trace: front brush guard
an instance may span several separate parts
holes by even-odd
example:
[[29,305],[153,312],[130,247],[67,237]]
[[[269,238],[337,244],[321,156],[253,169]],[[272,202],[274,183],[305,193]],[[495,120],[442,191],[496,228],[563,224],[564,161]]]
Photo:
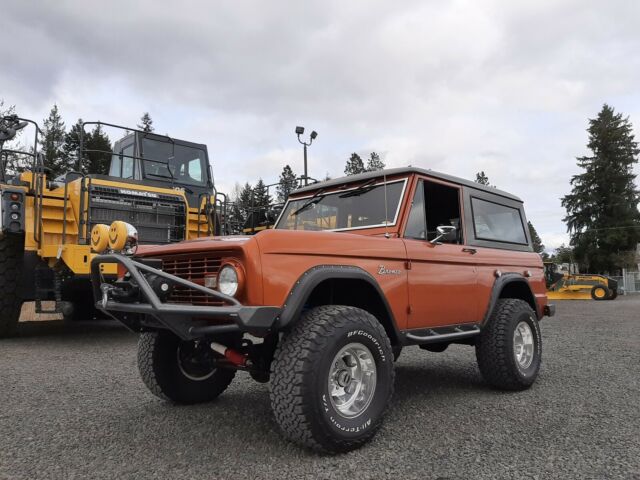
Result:
[[[270,330],[281,311],[280,307],[266,306],[245,306],[232,297],[154,268],[120,254],[106,254],[95,256],[91,263],[91,279],[96,308],[116,318],[131,329],[131,323],[126,316],[115,315],[110,312],[118,312],[140,314],[151,316],[164,327],[170,330],[184,340],[191,340],[202,336],[233,332],[250,332],[257,335],[263,335]],[[153,289],[142,272],[159,276],[171,282],[200,292],[225,302],[226,306],[213,307],[163,303]],[[140,290],[141,302],[127,303],[115,301],[110,295],[113,285],[102,280],[100,264],[120,264],[128,271]],[[215,320],[215,324],[206,321]]]

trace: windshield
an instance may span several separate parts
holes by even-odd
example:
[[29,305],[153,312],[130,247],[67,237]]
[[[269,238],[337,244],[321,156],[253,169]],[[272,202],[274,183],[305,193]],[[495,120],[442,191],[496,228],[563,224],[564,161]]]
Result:
[[406,183],[404,179],[386,183],[386,193],[387,205],[385,210],[385,189],[383,183],[372,185],[365,184],[358,187],[325,193],[320,190],[314,195],[289,201],[286,206],[275,228],[291,230],[336,230],[368,228],[385,226],[385,219],[388,226],[396,223],[402,196]]
[[177,182],[175,183],[198,186],[207,186],[207,169],[205,152],[201,149],[148,138],[142,138],[142,152],[145,178],[157,180],[164,178]]

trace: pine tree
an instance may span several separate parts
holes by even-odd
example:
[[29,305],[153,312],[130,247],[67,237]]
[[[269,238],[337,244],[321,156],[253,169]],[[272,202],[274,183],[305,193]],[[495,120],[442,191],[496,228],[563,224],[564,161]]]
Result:
[[386,166],[384,162],[380,158],[379,154],[375,152],[371,152],[368,160],[367,161],[366,171],[370,172],[375,171],[383,170]]
[[626,253],[635,250],[640,238],[640,213],[638,209],[640,194],[634,183],[636,176],[632,170],[638,161],[639,150],[630,121],[605,103],[596,119],[589,119],[589,141],[587,145],[592,155],[577,157],[577,162],[584,172],[571,178],[572,191],[562,199],[562,204],[566,209],[567,214],[564,220],[567,224],[575,257],[581,268],[592,273],[610,273],[628,265],[621,264],[622,259],[631,257]]
[[544,254],[545,247],[543,243],[531,221],[528,221],[528,226],[530,237],[532,241],[532,245],[535,252],[540,254]]
[[[78,120],[65,135],[64,143],[62,149],[64,162],[67,166],[68,170],[78,170],[78,159],[80,144],[80,133],[82,130],[82,119],[78,119]],[[86,142],[87,136],[85,133],[84,139]]]
[[253,192],[254,194],[254,207],[256,211],[261,212],[267,212],[271,205],[271,198],[265,185],[262,179],[260,178],[255,187]]
[[68,167],[65,160],[63,152],[63,147],[65,139],[65,125],[59,113],[58,107],[54,104],[48,116],[43,122],[42,133],[39,139],[42,154],[44,155],[44,166],[50,169],[50,177],[55,178],[67,171]]
[[103,131],[100,125],[96,125],[93,131],[85,135],[84,145],[85,151],[83,162],[83,169],[86,173],[93,174],[107,174],[112,153],[111,143],[109,138]]
[[152,132],[154,131],[153,122],[152,118],[148,112],[145,112],[141,118],[141,124],[137,124],[137,128],[145,132]]
[[481,172],[476,173],[476,177],[475,182],[483,185],[490,186],[492,185],[489,182],[488,176],[486,175],[484,171],[479,171]]
[[352,153],[350,158],[347,162],[344,171],[345,175],[353,175],[362,173],[366,172],[364,164],[360,156],[356,153]]
[[239,217],[242,221],[243,226],[249,215],[253,208],[254,202],[254,194],[252,186],[247,182],[243,187],[238,198]]
[[277,187],[277,192],[278,200],[282,202],[286,201],[291,192],[297,188],[297,180],[296,176],[289,165],[285,165],[279,178],[279,183]]

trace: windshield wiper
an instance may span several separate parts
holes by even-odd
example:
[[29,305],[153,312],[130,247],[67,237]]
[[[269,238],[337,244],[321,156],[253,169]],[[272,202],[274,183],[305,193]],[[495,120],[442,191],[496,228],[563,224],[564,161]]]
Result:
[[326,194],[324,194],[324,189],[320,189],[306,202],[299,208],[290,215],[295,216],[307,209],[311,206],[317,203],[322,200]]
[[149,173],[147,171],[146,176],[150,176],[162,178],[173,179],[173,177],[172,176],[162,175],[161,174]]
[[377,180],[377,178],[374,178],[351,191],[345,193],[339,196],[339,198],[345,198],[354,196],[358,196],[371,190],[376,187],[375,183]]

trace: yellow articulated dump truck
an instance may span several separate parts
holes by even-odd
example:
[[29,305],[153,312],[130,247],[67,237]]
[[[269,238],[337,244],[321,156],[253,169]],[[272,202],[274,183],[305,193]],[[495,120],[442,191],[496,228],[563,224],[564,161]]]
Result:
[[[215,190],[206,146],[151,133],[100,122],[87,122],[82,125],[74,170],[54,179],[44,164],[43,157],[37,150],[40,130],[35,122],[14,116],[0,118],[0,159],[2,166],[0,187],[0,337],[10,335],[16,329],[23,301],[35,301],[37,313],[62,313],[67,319],[90,319],[96,314],[89,279],[91,261],[94,255],[91,243],[91,233],[94,227],[120,220],[131,224],[139,231],[141,243],[163,244],[212,235],[218,232],[220,226],[217,221],[223,204]],[[109,150],[90,150],[84,141],[84,130],[87,125],[107,127],[123,133]],[[108,175],[86,172],[86,159],[99,154],[109,158]],[[20,150],[4,148],[21,130],[26,134],[34,130],[33,147]],[[55,301],[55,309],[47,311],[42,310],[42,301]],[[105,265],[104,275],[116,275],[111,266]],[[16,158],[21,158],[20,166],[16,167]]]

